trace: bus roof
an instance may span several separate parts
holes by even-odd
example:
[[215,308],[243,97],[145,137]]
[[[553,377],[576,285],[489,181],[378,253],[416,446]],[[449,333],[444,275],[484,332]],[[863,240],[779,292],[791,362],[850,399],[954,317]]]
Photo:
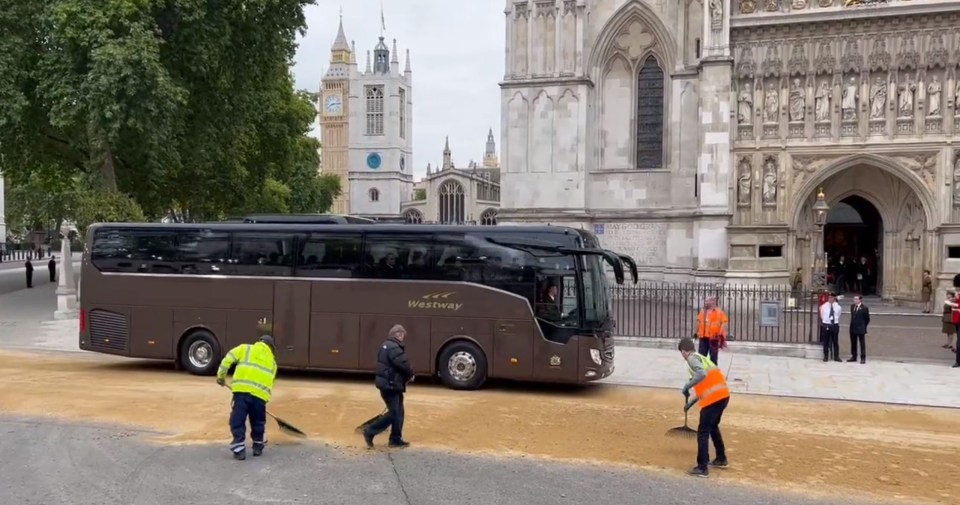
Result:
[[478,232],[518,232],[556,234],[572,234],[583,235],[579,229],[565,226],[543,225],[499,225],[495,226],[475,225],[399,224],[324,224],[302,223],[231,223],[217,222],[215,223],[95,223],[90,226],[91,230],[103,227],[129,229],[150,228],[187,229],[233,230],[243,229],[281,231],[371,231],[386,232],[453,233]]

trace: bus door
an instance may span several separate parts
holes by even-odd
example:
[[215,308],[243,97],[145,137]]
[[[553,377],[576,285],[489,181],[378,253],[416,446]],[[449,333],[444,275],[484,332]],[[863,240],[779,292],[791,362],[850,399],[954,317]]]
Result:
[[277,362],[280,366],[305,367],[309,366],[310,320],[311,283],[307,281],[275,281],[274,286],[273,323],[273,336],[275,340],[275,353]]

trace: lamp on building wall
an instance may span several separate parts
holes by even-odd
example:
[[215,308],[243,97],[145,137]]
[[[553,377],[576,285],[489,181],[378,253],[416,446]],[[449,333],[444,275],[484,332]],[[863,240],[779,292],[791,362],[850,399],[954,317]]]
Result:
[[815,290],[822,291],[826,285],[826,274],[823,261],[824,251],[823,251],[825,239],[824,234],[824,228],[830,208],[825,200],[825,196],[822,187],[818,191],[817,197],[812,209],[817,230],[818,243],[815,249],[814,267],[812,277],[812,285]]

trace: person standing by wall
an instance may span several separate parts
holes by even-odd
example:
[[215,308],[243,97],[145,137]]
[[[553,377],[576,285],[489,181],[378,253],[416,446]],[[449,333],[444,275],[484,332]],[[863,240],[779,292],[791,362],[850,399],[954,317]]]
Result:
[[946,336],[946,343],[941,347],[957,352],[957,327],[953,322],[953,308],[956,298],[956,291],[950,289],[946,291],[943,305],[942,318],[942,331]]
[[923,313],[930,313],[932,309],[933,279],[929,270],[923,270],[922,281],[921,296],[923,304]]
[[718,350],[726,347],[726,340],[729,320],[727,314],[717,306],[717,297],[709,296],[704,299],[704,308],[697,314],[697,336],[699,340],[699,354],[709,357],[714,364],[718,363]]
[[853,304],[851,308],[851,320],[849,329],[850,335],[851,353],[851,357],[847,362],[856,362],[859,349],[860,364],[865,364],[865,337],[867,333],[867,328],[870,322],[870,317],[869,308],[862,304],[862,295],[856,295],[853,299]]
[[831,291],[826,302],[820,306],[819,313],[821,328],[821,337],[824,354],[823,361],[826,362],[832,358],[836,362],[842,361],[839,357],[839,346],[838,339],[840,318],[842,309],[836,300],[837,294]]
[[56,282],[56,260],[55,256],[51,256],[51,258],[48,263],[49,280],[52,283]]
[[388,446],[392,448],[403,448],[411,445],[402,438],[402,433],[405,414],[404,409],[404,395],[407,383],[413,380],[414,374],[404,348],[404,342],[406,335],[406,330],[402,325],[396,324],[389,330],[387,339],[378,350],[375,384],[387,409],[387,414],[380,417],[362,430],[364,440],[368,448],[373,448],[373,438],[391,426]]
[[27,288],[32,288],[33,280],[33,276],[34,268],[29,258],[25,261],[26,284]]

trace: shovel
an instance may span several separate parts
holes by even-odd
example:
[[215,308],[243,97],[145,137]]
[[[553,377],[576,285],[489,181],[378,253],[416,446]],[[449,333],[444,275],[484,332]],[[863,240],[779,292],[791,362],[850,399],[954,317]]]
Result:
[[685,411],[684,424],[683,426],[672,428],[665,433],[668,435],[691,436],[695,436],[698,432],[688,426],[688,411]]
[[[277,423],[280,431],[292,436],[299,438],[305,438],[308,436],[304,432],[292,425],[277,417],[271,413],[267,409],[266,414],[273,418]],[[222,386],[226,388],[226,385]]]

